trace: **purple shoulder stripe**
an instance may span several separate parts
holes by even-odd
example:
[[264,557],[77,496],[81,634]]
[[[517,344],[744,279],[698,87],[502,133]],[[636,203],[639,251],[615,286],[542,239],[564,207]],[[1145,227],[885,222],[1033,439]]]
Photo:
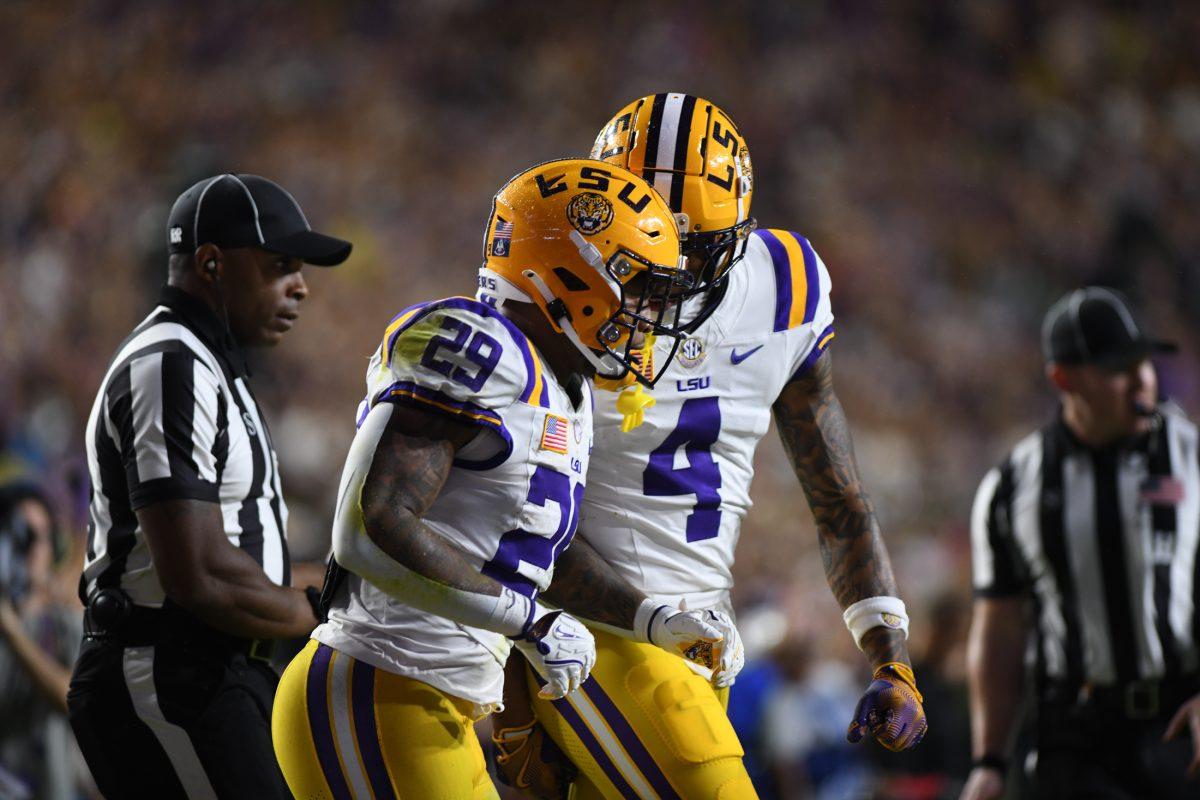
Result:
[[815,318],[817,307],[820,297],[820,280],[816,254],[806,238],[796,233],[789,233],[798,243],[803,253],[806,282],[806,299],[803,320],[803,324],[811,323]]
[[787,330],[792,302],[792,285],[789,259],[784,245],[771,230],[761,229],[754,232],[765,244],[771,257],[776,281],[776,295],[773,330],[778,332]]

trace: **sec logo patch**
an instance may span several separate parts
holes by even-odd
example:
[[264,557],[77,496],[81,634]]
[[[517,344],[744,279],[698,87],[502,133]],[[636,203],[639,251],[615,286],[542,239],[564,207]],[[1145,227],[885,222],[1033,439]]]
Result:
[[699,338],[691,337],[684,341],[680,347],[677,359],[682,367],[690,369],[696,367],[704,361],[707,356],[703,343]]

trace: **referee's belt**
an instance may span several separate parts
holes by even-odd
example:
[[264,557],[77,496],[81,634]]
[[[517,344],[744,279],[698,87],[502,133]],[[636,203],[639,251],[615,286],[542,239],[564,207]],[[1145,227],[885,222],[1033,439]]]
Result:
[[121,590],[109,588],[94,592],[85,608],[84,635],[86,640],[129,647],[154,646],[168,642],[187,643],[244,655],[249,658],[269,662],[275,653],[276,641],[265,639],[248,639],[227,634],[210,627],[182,609],[166,605],[160,609],[137,605]]
[[[1183,678],[1133,681],[1122,685],[1110,686],[1086,684],[1078,691],[1075,702],[1078,706],[1093,708],[1099,711],[1118,714],[1130,720],[1148,720],[1173,713],[1184,702],[1200,692],[1200,678]],[[1053,699],[1061,702],[1066,699],[1062,694]]]

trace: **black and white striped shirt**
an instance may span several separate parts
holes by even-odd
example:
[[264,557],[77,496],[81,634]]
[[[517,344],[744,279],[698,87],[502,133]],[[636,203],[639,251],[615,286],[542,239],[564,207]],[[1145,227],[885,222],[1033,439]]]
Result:
[[85,597],[101,588],[120,587],[139,605],[160,607],[165,597],[134,511],[168,499],[196,499],[220,504],[228,540],[254,557],[271,581],[285,586],[291,580],[286,538],[287,511],[280,488],[277,460],[263,417],[245,379],[244,365],[215,315],[201,301],[174,287],[165,287],[158,306],[119,347],[101,385],[89,417],[86,446],[91,483],[88,549],[80,591]]
[[1200,474],[1196,426],[1171,404],[1160,405],[1157,430],[1126,447],[1092,450],[1080,444],[1059,419],[1021,441],[999,467],[990,471],[980,485],[972,512],[973,582],[977,597],[1031,596],[1036,607],[1039,685],[1116,685],[1196,674],[1200,664],[1197,606],[1200,583]]

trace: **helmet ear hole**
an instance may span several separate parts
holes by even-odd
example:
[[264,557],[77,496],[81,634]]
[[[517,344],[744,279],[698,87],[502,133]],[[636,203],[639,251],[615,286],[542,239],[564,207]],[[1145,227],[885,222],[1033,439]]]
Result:
[[589,317],[593,315],[594,311],[593,307],[589,305],[585,305],[582,309],[582,312],[585,317]]
[[563,267],[554,267],[553,272],[563,284],[568,291],[588,291],[590,287],[587,283],[578,276],[569,270]]

